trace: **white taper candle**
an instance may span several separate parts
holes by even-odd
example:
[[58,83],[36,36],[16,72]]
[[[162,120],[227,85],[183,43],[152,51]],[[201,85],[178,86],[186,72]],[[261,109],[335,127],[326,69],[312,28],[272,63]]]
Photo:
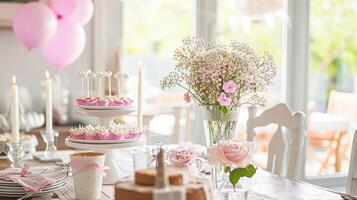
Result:
[[11,96],[11,127],[12,133],[11,142],[15,143],[19,143],[20,139],[19,130],[19,114],[18,95],[18,89],[16,83],[16,77],[14,76],[12,77]]
[[50,75],[48,71],[46,71],[45,75],[46,81],[45,81],[46,99],[46,132],[48,133],[52,133],[53,128],[52,115],[52,81],[50,77]]

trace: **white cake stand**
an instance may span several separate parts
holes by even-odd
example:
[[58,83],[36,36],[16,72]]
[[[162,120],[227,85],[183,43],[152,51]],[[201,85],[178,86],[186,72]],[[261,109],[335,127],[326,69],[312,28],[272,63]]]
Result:
[[108,128],[110,123],[115,117],[127,115],[132,113],[136,111],[137,109],[134,107],[132,107],[124,109],[112,109],[114,110],[106,109],[101,110],[97,109],[85,109],[77,107],[75,107],[74,110],[79,113],[85,115],[99,118],[101,124],[107,126]]
[[71,141],[66,138],[65,143],[68,146],[74,148],[89,150],[94,150],[102,152],[106,154],[105,162],[105,166],[109,167],[110,168],[107,172],[106,170],[107,175],[106,176],[103,180],[103,184],[113,184],[119,180],[120,178],[120,170],[115,161],[113,152],[115,148],[116,149],[127,148],[141,146],[146,144],[146,137],[142,137],[136,141],[130,142],[125,142],[114,144],[94,144],[80,143]]

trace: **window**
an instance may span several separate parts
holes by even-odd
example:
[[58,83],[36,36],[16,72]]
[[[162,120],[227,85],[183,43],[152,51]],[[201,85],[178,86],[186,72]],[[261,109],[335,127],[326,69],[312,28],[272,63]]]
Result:
[[127,0],[123,2],[124,7],[123,28],[123,66],[127,69],[130,74],[135,74],[139,60],[144,63],[145,78],[154,86],[159,87],[159,80],[165,75],[173,69],[172,56],[175,49],[180,43],[183,37],[192,36],[192,21],[193,1],[187,0],[172,0],[168,1],[162,0]]
[[228,42],[231,40],[236,40],[246,42],[255,49],[259,51],[267,51],[272,54],[278,67],[277,77],[273,85],[270,87],[267,98],[267,106],[269,107],[278,103],[281,102],[280,88],[281,88],[280,78],[281,70],[280,72],[281,58],[282,34],[282,0],[268,0],[264,1],[256,0],[242,0],[238,1],[232,0],[225,0],[223,1],[217,1],[217,15],[216,22],[217,26],[216,35],[216,40],[223,42]]
[[306,176],[343,175],[347,175],[350,152],[350,144],[352,140],[353,133],[351,129],[356,121],[357,103],[356,84],[357,56],[357,39],[355,35],[357,28],[355,21],[357,17],[357,2],[352,0],[310,0],[310,50],[311,58],[309,70],[309,111],[311,113],[309,120],[309,142],[307,146]]
[[[267,103],[266,107],[268,108],[280,102],[281,102],[281,82],[280,78],[281,70],[280,71],[282,51],[281,49],[282,43],[282,4],[281,0],[268,0],[264,1],[256,0],[242,0],[238,1],[232,0],[226,0],[222,1],[217,1],[217,7],[216,24],[217,28],[216,33],[216,40],[223,42],[227,42],[234,40],[246,42],[261,54],[263,50],[270,52],[273,56],[278,68],[277,73],[277,77],[267,93],[266,92]],[[256,129],[259,133],[257,137],[258,147],[258,152],[255,157],[257,161],[261,166],[265,166],[267,162],[267,154],[269,142],[277,127],[273,125]],[[248,114],[246,109],[241,109],[239,131],[240,137],[244,137],[246,131],[245,126]]]

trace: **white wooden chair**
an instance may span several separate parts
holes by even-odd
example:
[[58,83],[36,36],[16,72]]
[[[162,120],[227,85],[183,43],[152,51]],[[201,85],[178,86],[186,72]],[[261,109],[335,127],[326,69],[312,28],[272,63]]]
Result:
[[[257,107],[253,106],[249,107],[249,118],[247,122],[247,137],[248,141],[254,141],[257,133],[253,130],[257,127],[263,127],[272,124],[278,125],[278,129],[274,134],[269,144],[267,170],[268,170],[277,175],[284,176],[292,180],[299,178],[299,169],[301,165],[301,157],[305,134],[306,132],[304,126],[305,114],[301,112],[294,112],[293,114],[285,104],[281,103],[263,112],[261,115],[257,116]],[[282,131],[287,129],[286,133]]]
[[357,153],[356,155],[357,151],[357,130],[356,130],[353,138],[351,154],[350,161],[348,177],[347,182],[346,193],[349,194],[356,196],[357,196]]

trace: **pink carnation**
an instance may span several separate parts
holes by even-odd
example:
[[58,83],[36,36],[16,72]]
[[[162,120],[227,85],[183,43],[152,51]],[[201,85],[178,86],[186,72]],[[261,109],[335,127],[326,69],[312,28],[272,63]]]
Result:
[[232,102],[232,99],[228,97],[227,96],[224,92],[221,92],[217,100],[221,106],[230,106]]
[[230,81],[224,83],[223,86],[223,90],[227,93],[235,93],[237,89],[237,84],[230,80]]

